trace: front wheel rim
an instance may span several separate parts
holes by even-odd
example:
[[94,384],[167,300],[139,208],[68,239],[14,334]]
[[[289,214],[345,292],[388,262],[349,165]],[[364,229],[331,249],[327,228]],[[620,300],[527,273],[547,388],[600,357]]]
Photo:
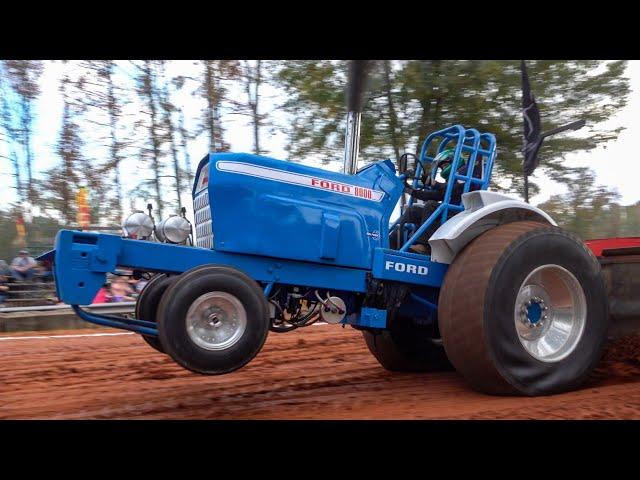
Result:
[[201,348],[212,351],[216,351],[228,349],[237,343],[245,332],[247,325],[247,316],[245,308],[237,297],[226,292],[215,291],[204,294],[197,298],[190,307],[185,318],[187,332],[191,340]]
[[586,299],[582,286],[573,274],[559,265],[548,264],[536,268],[528,275],[520,287],[516,299],[514,313],[514,321],[519,340],[527,353],[539,361],[550,363],[559,362],[573,352],[581,340],[586,325],[587,309]]

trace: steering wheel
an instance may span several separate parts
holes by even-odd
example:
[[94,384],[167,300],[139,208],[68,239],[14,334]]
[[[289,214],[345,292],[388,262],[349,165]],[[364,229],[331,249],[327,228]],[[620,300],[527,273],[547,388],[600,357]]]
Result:
[[[419,179],[425,186],[428,181],[428,174],[424,162],[420,160],[417,156],[411,153],[405,153],[401,155],[399,163],[400,167],[399,169],[401,173],[405,175],[404,184],[406,188],[412,190],[413,186],[408,181],[413,180]],[[416,170],[411,170],[407,169],[408,156],[414,157],[415,161],[420,164],[422,168],[421,177],[419,178],[415,176]]]
[[[406,176],[404,180],[405,190],[408,192],[413,190],[413,186],[409,184],[408,180],[420,180],[423,185],[423,188],[430,189],[434,188],[438,185],[446,185],[447,181],[439,182],[436,179],[438,172],[445,168],[447,165],[451,165],[453,161],[453,150],[449,149],[438,153],[431,165],[430,172],[422,161],[412,154],[406,153],[401,156],[400,164],[404,166],[404,172]],[[416,162],[422,166],[422,170],[420,178],[415,177],[415,171],[406,170],[407,158],[409,155],[414,156]]]

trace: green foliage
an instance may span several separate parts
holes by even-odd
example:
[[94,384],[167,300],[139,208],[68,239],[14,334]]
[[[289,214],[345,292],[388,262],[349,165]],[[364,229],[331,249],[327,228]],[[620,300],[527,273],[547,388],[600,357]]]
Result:
[[221,120],[221,112],[223,104],[230,101],[226,82],[230,80],[237,80],[241,77],[239,61],[235,60],[202,60],[203,73],[200,85],[196,92],[203,100],[204,105],[201,114],[199,133],[206,132],[209,140],[209,151],[228,151],[230,146],[224,139],[225,130]]
[[[26,169],[26,179],[24,186],[19,178],[20,174],[20,164],[17,157],[13,157],[14,173],[18,178],[16,188],[18,196],[21,200],[25,197],[32,201],[37,199],[37,192],[33,180],[33,152],[31,142],[34,124],[33,103],[40,93],[40,87],[38,82],[43,70],[43,62],[35,60],[2,60],[3,66],[2,70],[8,81],[10,88],[19,100],[10,110],[14,110],[17,117],[17,125],[6,131],[11,137],[11,141],[19,145]],[[7,116],[12,117],[14,113],[7,111],[3,106],[3,123],[12,122]]]
[[588,169],[580,169],[573,177],[566,194],[552,196],[549,200],[537,206],[552,217],[559,225],[567,230],[577,234],[584,239],[627,236],[640,236],[640,202],[630,206],[622,206],[615,202],[619,198],[615,191],[596,184],[593,172]]
[[[369,86],[369,99],[364,108],[361,134],[361,158],[366,161],[393,156],[395,152],[416,151],[429,132],[452,124],[459,123],[496,134],[499,150],[494,176],[511,192],[522,192],[522,152],[521,74],[518,61],[431,60],[392,62],[389,82],[385,82],[385,68],[390,62],[377,62]],[[543,130],[548,130],[582,117],[587,121],[587,135],[561,135],[546,140],[540,151],[541,169],[559,182],[568,182],[575,170],[563,164],[563,157],[570,152],[587,151],[616,138],[621,129],[608,128],[600,124],[625,106],[629,91],[628,79],[624,75],[625,61],[529,61],[528,66],[531,83],[541,110]],[[289,100],[282,106],[294,116],[290,134],[289,151],[293,159],[300,156],[311,155],[340,158],[343,138],[345,62],[315,61],[288,62],[279,72],[279,78]]]
[[82,154],[82,148],[84,144],[79,128],[78,117],[83,113],[85,106],[78,98],[79,88],[73,88],[73,82],[66,74],[62,80],[60,87],[63,99],[63,107],[62,124],[58,139],[56,152],[61,160],[59,164],[45,172],[45,176],[40,193],[42,205],[46,208],[51,208],[60,212],[68,225],[76,222],[76,208],[75,199],[78,189],[82,186],[87,184],[95,189],[96,185],[92,181],[91,173],[92,169]]
[[[288,112],[292,119],[286,128],[288,157],[293,161],[342,161],[346,99],[347,62],[326,60],[264,61],[260,64],[233,60],[202,60],[197,63],[200,67],[192,77],[164,72],[163,61],[121,61],[67,62],[62,75],[63,108],[58,137],[52,152],[59,162],[43,174],[32,177],[32,128],[36,125],[34,101],[40,97],[43,62],[10,60],[0,62],[0,142],[7,143],[1,160],[11,165],[18,202],[29,199],[56,217],[51,225],[75,223],[75,195],[80,185],[89,187],[92,220],[113,223],[120,222],[123,197],[152,199],[157,215],[165,203],[172,210],[175,195],[166,195],[169,185],[187,191],[193,173],[187,145],[202,134],[213,152],[230,150],[225,127],[230,115],[247,114],[253,127],[254,150],[265,151],[264,137],[274,125],[267,92],[274,86],[285,99],[274,108]],[[429,132],[458,122],[497,134],[499,148],[492,187],[522,194],[522,134],[520,61],[436,60],[376,61],[369,79],[361,129],[361,162],[398,157],[405,152],[416,152]],[[553,197],[544,205],[568,227],[586,237],[610,234],[640,234],[639,206],[619,207],[615,193],[594,184],[592,172],[567,166],[563,159],[569,152],[586,152],[617,138],[621,129],[608,126],[607,121],[626,104],[630,88],[623,61],[527,61],[531,83],[541,111],[543,131],[580,118],[587,120],[586,128],[547,139],[540,150],[541,173],[568,186],[568,194]],[[17,210],[3,214],[0,247],[12,248]],[[196,118],[184,120],[180,107],[181,91],[201,102]],[[151,171],[121,182],[117,169],[127,162],[138,162]],[[97,142],[105,151],[104,159],[94,153]],[[37,229],[27,223],[28,241]],[[532,196],[537,192],[537,185],[531,184]],[[125,107],[131,103],[138,104],[139,109]],[[84,134],[91,130],[92,140]]]
[[[40,216],[32,218],[26,225],[27,239],[27,246],[32,256],[36,255],[52,248],[53,243],[57,231],[64,227],[60,223],[53,219]],[[17,211],[4,211],[0,210],[0,258],[10,263],[22,247],[14,243],[17,235],[16,226]]]
[[276,75],[287,99],[281,107],[293,114],[293,123],[288,130],[289,138],[287,149],[291,161],[301,161],[303,156],[318,155],[325,163],[340,156],[340,151],[344,142],[344,134],[346,63],[323,60],[314,60],[310,61],[293,61],[283,62]]

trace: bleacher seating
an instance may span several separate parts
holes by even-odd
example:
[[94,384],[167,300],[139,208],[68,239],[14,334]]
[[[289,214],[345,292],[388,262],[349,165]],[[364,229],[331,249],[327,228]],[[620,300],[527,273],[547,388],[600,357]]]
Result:
[[7,308],[12,307],[26,307],[35,306],[52,305],[57,303],[55,291],[55,286],[53,282],[43,282],[35,281],[31,282],[19,281],[13,281],[8,284],[10,291],[6,292],[7,298],[4,302],[3,307]]

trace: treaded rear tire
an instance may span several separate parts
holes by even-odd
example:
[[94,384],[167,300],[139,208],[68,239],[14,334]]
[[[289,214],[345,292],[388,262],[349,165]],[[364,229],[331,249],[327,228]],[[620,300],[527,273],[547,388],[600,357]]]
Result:
[[369,350],[384,369],[391,371],[400,372],[424,372],[447,371],[453,370],[453,366],[448,360],[442,343],[432,338],[434,333],[433,327],[421,327],[414,324],[411,318],[390,316],[388,329],[376,331],[363,330],[363,336]]
[[400,346],[387,329],[376,333],[367,331],[363,331],[363,336],[369,350],[383,368],[390,371],[397,372],[425,372],[448,371],[453,369],[452,365],[448,362],[444,348],[440,345],[433,344],[424,347],[425,349],[419,355],[414,349],[406,350]]
[[[445,277],[439,300],[439,328],[448,358],[474,389],[485,393],[501,395],[544,395],[575,389],[586,380],[600,358],[605,342],[609,320],[604,281],[597,259],[577,237],[557,227],[531,221],[520,221],[496,227],[476,238],[455,258]],[[559,265],[573,274],[584,291],[587,303],[586,323],[578,344],[566,358],[553,362],[543,362],[530,355],[520,343],[514,320],[516,295],[528,274],[538,266],[547,264]]]

